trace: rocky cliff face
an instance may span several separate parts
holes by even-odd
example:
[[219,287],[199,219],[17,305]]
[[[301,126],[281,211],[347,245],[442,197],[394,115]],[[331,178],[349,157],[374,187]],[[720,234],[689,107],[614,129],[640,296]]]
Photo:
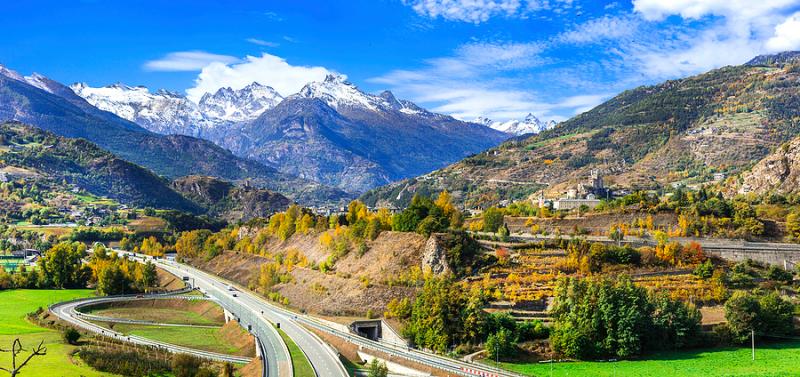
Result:
[[782,146],[776,151],[765,158],[755,165],[750,171],[743,174],[741,180],[733,183],[733,192],[740,193],[754,193],[758,194],[773,193],[793,193],[800,190],[800,138],[798,138]]
[[200,206],[208,209],[208,214],[231,222],[244,221],[258,217],[267,217],[276,212],[284,210],[290,203],[289,199],[280,194],[261,189],[249,187],[238,187],[228,182],[205,176],[188,176],[176,180],[171,184],[174,189]]
[[443,240],[436,234],[432,234],[426,242],[423,252],[421,264],[422,271],[429,270],[436,275],[452,273],[452,271],[446,257],[446,247]]

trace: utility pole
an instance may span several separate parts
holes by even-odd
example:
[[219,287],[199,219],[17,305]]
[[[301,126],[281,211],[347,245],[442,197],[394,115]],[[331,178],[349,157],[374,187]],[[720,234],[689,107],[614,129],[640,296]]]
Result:
[[754,330],[751,330],[751,334],[752,350],[752,361],[755,361],[755,345]]

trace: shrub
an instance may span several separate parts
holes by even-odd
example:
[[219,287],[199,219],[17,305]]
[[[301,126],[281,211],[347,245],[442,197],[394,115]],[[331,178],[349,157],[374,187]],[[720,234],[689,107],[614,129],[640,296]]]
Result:
[[71,327],[68,327],[63,331],[62,336],[65,342],[72,345],[76,345],[81,335],[80,334],[77,330]]

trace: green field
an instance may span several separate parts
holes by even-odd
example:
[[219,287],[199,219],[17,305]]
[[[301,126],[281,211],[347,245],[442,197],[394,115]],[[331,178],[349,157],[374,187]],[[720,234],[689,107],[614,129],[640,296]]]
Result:
[[292,362],[294,377],[315,377],[315,372],[306,356],[291,338],[282,330],[278,328],[277,330],[286,344],[289,351]]
[[[48,351],[46,355],[34,358],[21,372],[21,376],[37,376],[88,377],[115,376],[111,374],[99,372],[84,364],[77,358],[73,358],[69,355],[76,347],[62,343],[60,332],[36,326],[25,319],[26,314],[34,311],[39,307],[46,308],[49,304],[81,297],[87,297],[93,294],[93,290],[9,290],[0,292],[0,317],[2,321],[0,325],[0,348],[10,348],[11,344],[15,338],[19,338],[26,349],[36,345],[43,340]],[[10,355],[3,352],[0,356],[0,365],[10,366]]]
[[[160,323],[179,324],[221,326],[224,325],[224,320],[216,318],[215,313],[209,313],[208,311],[218,311],[221,317],[222,310],[216,305],[210,306],[207,301],[198,301],[194,302],[190,301],[180,300],[182,304],[188,305],[186,308],[154,307],[123,307],[89,308],[88,312],[92,314],[101,316],[125,319],[133,319],[142,320]],[[193,306],[200,307],[200,305],[206,305],[210,307],[207,312],[200,313],[190,310]]]
[[27,313],[33,312],[40,307],[46,309],[48,305],[77,298],[93,296],[94,291],[86,289],[80,289],[78,290],[12,290],[0,291],[0,316],[3,320],[0,326],[0,335],[16,335],[32,333],[37,333],[50,330],[39,327],[27,321],[25,317]]
[[581,362],[545,364],[524,364],[502,363],[503,368],[527,375],[545,377],[578,376],[649,376],[656,377],[689,376],[746,376],[759,377],[800,376],[800,341],[789,341],[791,342],[756,345],[756,361],[751,361],[751,348],[729,348],[710,350],[699,350],[661,353],[650,355],[647,360],[611,362]]
[[219,328],[176,327],[147,326],[141,325],[115,324],[113,330],[126,334],[135,335],[150,339],[172,344],[196,349],[219,353],[235,355],[240,353],[242,350],[231,344],[223,337]]

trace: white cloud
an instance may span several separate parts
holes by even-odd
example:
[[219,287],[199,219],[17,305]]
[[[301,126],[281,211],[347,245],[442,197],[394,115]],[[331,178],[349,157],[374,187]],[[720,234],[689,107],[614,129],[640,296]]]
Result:
[[498,121],[524,117],[531,112],[543,119],[564,120],[563,113],[574,114],[589,105],[596,105],[601,100],[596,96],[577,96],[553,103],[543,101],[527,88],[525,78],[514,78],[519,74],[546,62],[539,55],[543,47],[537,43],[474,43],[460,46],[452,56],[427,60],[425,67],[415,70],[396,70],[368,81],[388,86],[400,96],[412,99],[436,112],[445,113],[464,120],[473,120],[480,115]]
[[557,13],[561,12],[572,7],[573,0],[403,0],[404,4],[411,6],[414,11],[420,15],[432,18],[442,18],[446,20],[468,22],[476,24],[487,21],[493,17],[518,17],[523,18],[528,16],[532,13],[544,10],[551,10]]
[[261,46],[268,47],[276,47],[280,45],[277,43],[256,38],[247,38],[246,40],[247,42]]
[[706,16],[721,16],[745,19],[754,19],[797,4],[797,0],[667,0],[633,0],[634,10],[642,14],[645,19],[652,20],[660,20],[671,15],[679,15],[686,19],[699,19]]
[[560,42],[580,44],[585,43],[593,43],[605,40],[611,40],[631,36],[635,31],[639,22],[634,18],[627,16],[606,16],[591,20],[577,26],[571,30],[559,34],[555,39]]
[[151,71],[198,71],[212,63],[231,64],[240,60],[236,57],[225,55],[214,54],[203,51],[182,51],[170,53],[159,59],[146,62],[142,68]]
[[521,6],[520,0],[409,0],[411,1],[403,1],[419,14],[433,18],[441,17],[447,20],[451,20],[478,23],[487,21],[491,17],[497,15],[511,16],[517,12]]
[[656,43],[632,43],[628,46],[619,46],[628,61],[639,67],[639,72],[652,79],[661,78],[671,78],[694,74],[727,65],[741,64],[757,55],[799,45],[792,19],[786,19],[786,13],[799,5],[797,0],[633,0],[634,10],[646,20],[658,22],[670,16],[678,16],[688,21],[672,29],[656,30]]
[[775,27],[775,34],[767,42],[767,47],[770,51],[774,52],[800,49],[800,12],[797,12]]
[[271,86],[283,96],[294,94],[310,81],[322,81],[326,75],[333,72],[323,67],[315,66],[297,66],[291,65],[284,59],[264,52],[260,57],[248,56],[242,61],[233,64],[213,63],[203,68],[195,81],[195,86],[186,91],[189,98],[194,101],[199,101],[203,94],[216,92],[219,88],[228,87],[235,89],[240,89],[254,82]]

